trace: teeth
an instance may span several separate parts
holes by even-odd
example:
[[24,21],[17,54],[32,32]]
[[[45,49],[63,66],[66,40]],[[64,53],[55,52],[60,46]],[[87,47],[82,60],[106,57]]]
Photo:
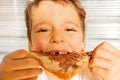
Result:
[[51,52],[55,55],[57,53],[55,52]]
[[51,52],[49,53],[55,55],[55,52]]
[[69,52],[51,52],[49,53],[55,55],[60,54],[69,54]]
[[65,52],[59,52],[59,54],[65,54]]
[[59,52],[59,54],[63,54],[63,52]]
[[67,52],[64,52],[64,54],[67,54]]

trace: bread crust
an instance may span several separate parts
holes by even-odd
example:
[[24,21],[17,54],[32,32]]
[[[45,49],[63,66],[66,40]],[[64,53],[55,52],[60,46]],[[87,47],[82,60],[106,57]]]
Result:
[[[79,64],[80,65],[75,68],[70,67],[73,68],[68,70],[69,71],[61,71],[61,67],[59,66],[59,61],[58,63],[55,61],[50,59],[49,56],[41,55],[36,54],[38,53],[31,52],[31,56],[32,55],[37,59],[38,59],[41,66],[46,70],[50,72],[60,78],[64,80],[70,80],[70,78],[71,78],[76,74],[80,72],[88,66],[89,60],[89,56],[85,55],[86,54],[82,55],[81,60],[76,62],[75,60],[76,64],[75,62],[76,66],[79,62]],[[49,65],[54,65],[55,63],[55,66],[51,66],[53,67],[50,66],[49,68]],[[60,67],[60,69],[58,68]]]

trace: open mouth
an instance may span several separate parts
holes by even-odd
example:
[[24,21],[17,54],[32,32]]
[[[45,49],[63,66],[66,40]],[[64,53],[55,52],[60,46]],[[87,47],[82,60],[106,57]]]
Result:
[[46,52],[53,55],[59,55],[66,54],[70,54],[70,52],[64,51],[57,52],[59,51],[53,52],[54,51],[50,52]]
[[47,52],[43,51],[38,51],[40,52],[36,51],[30,51],[33,52],[45,54],[57,55],[70,54],[72,52],[66,51],[45,51]]
[[[32,52],[45,54],[52,55],[64,55],[74,53],[78,53],[74,51],[73,52],[65,51],[50,51],[46,52],[42,51],[38,52],[39,51],[33,51],[29,50]],[[90,51],[86,52],[81,52],[81,54],[85,54],[91,57],[91,56],[93,52],[94,51]]]

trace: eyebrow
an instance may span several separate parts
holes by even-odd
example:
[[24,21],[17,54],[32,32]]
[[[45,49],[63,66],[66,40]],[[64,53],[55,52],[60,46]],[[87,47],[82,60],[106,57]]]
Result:
[[38,26],[42,24],[48,24],[48,22],[44,21],[37,23],[33,28],[33,30]]
[[78,24],[74,22],[70,21],[67,21],[66,23],[75,25],[77,27],[81,27],[81,22]]

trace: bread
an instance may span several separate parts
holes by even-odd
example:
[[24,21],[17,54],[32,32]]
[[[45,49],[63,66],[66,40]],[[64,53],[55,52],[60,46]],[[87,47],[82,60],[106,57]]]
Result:
[[62,53],[56,52],[52,53],[52,54],[48,52],[44,53],[40,52],[42,53],[35,52],[31,52],[31,53],[34,57],[40,61],[40,65],[46,69],[48,71],[52,73],[60,78],[64,80],[68,80],[73,77],[73,76],[81,71],[88,66],[89,58],[90,58],[87,54],[83,53],[79,53],[79,54],[75,52],[71,53]]

